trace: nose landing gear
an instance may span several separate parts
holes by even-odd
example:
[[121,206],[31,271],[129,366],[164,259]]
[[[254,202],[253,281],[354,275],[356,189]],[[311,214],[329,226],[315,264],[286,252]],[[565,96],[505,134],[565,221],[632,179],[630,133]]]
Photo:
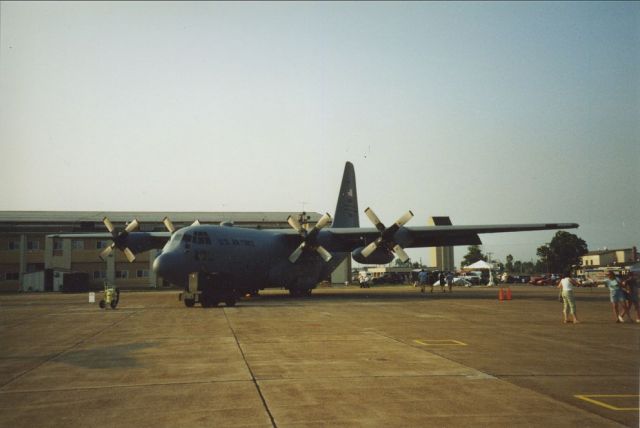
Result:
[[237,291],[218,275],[199,272],[189,274],[189,284],[188,289],[179,295],[179,300],[183,301],[186,307],[193,307],[196,303],[200,303],[203,308],[216,307],[223,301],[227,307],[232,307],[236,304],[238,297]]

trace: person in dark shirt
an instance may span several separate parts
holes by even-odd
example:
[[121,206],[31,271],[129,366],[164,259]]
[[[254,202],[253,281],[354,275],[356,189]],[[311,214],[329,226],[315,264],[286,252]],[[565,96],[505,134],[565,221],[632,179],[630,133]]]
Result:
[[622,313],[621,317],[624,319],[625,315],[627,315],[631,321],[631,314],[629,313],[632,307],[636,308],[635,309],[636,317],[635,323],[640,323],[640,311],[638,301],[638,284],[634,274],[631,270],[630,270],[622,281],[622,290],[626,301],[623,304]]

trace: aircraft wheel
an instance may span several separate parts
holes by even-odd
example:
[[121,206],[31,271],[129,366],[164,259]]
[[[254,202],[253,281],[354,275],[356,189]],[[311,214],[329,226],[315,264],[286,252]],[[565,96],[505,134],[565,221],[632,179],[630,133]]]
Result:
[[195,299],[191,298],[185,298],[184,301],[185,306],[191,308],[189,307],[193,307],[195,304]]
[[117,307],[118,301],[116,300],[112,300],[110,303],[110,307],[113,309],[115,309]]
[[100,300],[99,305],[100,308],[103,309],[104,309],[106,305],[104,300]]

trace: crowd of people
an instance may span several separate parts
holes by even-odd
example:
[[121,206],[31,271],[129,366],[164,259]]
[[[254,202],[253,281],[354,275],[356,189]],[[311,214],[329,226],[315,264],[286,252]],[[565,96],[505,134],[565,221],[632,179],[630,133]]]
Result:
[[[624,323],[627,318],[631,322],[640,323],[640,312],[638,292],[638,283],[632,270],[623,275],[618,276],[612,271],[608,271],[604,280],[598,281],[593,281],[593,285],[605,285],[609,291],[609,298],[616,323]],[[580,287],[580,283],[572,276],[571,272],[565,272],[557,283],[557,287],[560,291],[560,298],[563,302],[562,317],[563,323],[579,323],[574,292],[574,287]],[[453,273],[441,271],[430,272],[423,268],[418,273],[414,286],[419,287],[421,293],[425,293],[428,285],[430,289],[430,293],[434,293],[434,286],[439,285],[442,292],[452,292],[455,277]],[[370,276],[363,276],[360,280],[360,286],[366,288],[370,287]]]
[[[613,271],[608,271],[604,280],[600,281],[594,281],[595,284],[603,284],[609,289],[609,297],[616,323],[624,323],[627,317],[632,323],[634,321],[631,315],[631,310],[635,309],[635,322],[640,324],[640,310],[638,300],[638,283],[632,270],[618,278]],[[561,298],[563,302],[563,323],[578,323],[575,299],[573,288],[579,286],[577,281],[572,277],[570,272],[566,272],[557,284],[557,288],[561,289]]]
[[430,292],[433,293],[434,287],[436,283],[440,286],[441,292],[445,292],[445,287],[446,285],[450,294],[452,291],[454,276],[452,272],[447,272],[446,274],[443,272],[437,272],[437,280],[431,277],[429,272],[422,268],[418,275],[418,284],[420,287],[422,293],[424,293],[428,284],[430,287]]

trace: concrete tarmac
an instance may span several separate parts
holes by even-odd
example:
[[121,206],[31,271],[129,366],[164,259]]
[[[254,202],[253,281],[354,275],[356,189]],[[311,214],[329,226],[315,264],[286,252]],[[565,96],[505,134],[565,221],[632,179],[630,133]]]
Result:
[[123,292],[117,310],[103,310],[88,302],[88,294],[40,294],[0,295],[0,427],[145,427],[251,426],[268,427],[351,426],[389,427],[457,426],[638,427],[640,323],[615,324],[606,289],[577,289],[577,308],[582,324],[562,324],[557,290],[551,287],[511,286],[514,300],[499,302],[497,288],[454,288],[453,293],[422,293],[410,286],[368,288],[346,287],[317,289],[311,297],[291,298],[282,290],[269,290],[232,308],[185,308],[174,291]]

